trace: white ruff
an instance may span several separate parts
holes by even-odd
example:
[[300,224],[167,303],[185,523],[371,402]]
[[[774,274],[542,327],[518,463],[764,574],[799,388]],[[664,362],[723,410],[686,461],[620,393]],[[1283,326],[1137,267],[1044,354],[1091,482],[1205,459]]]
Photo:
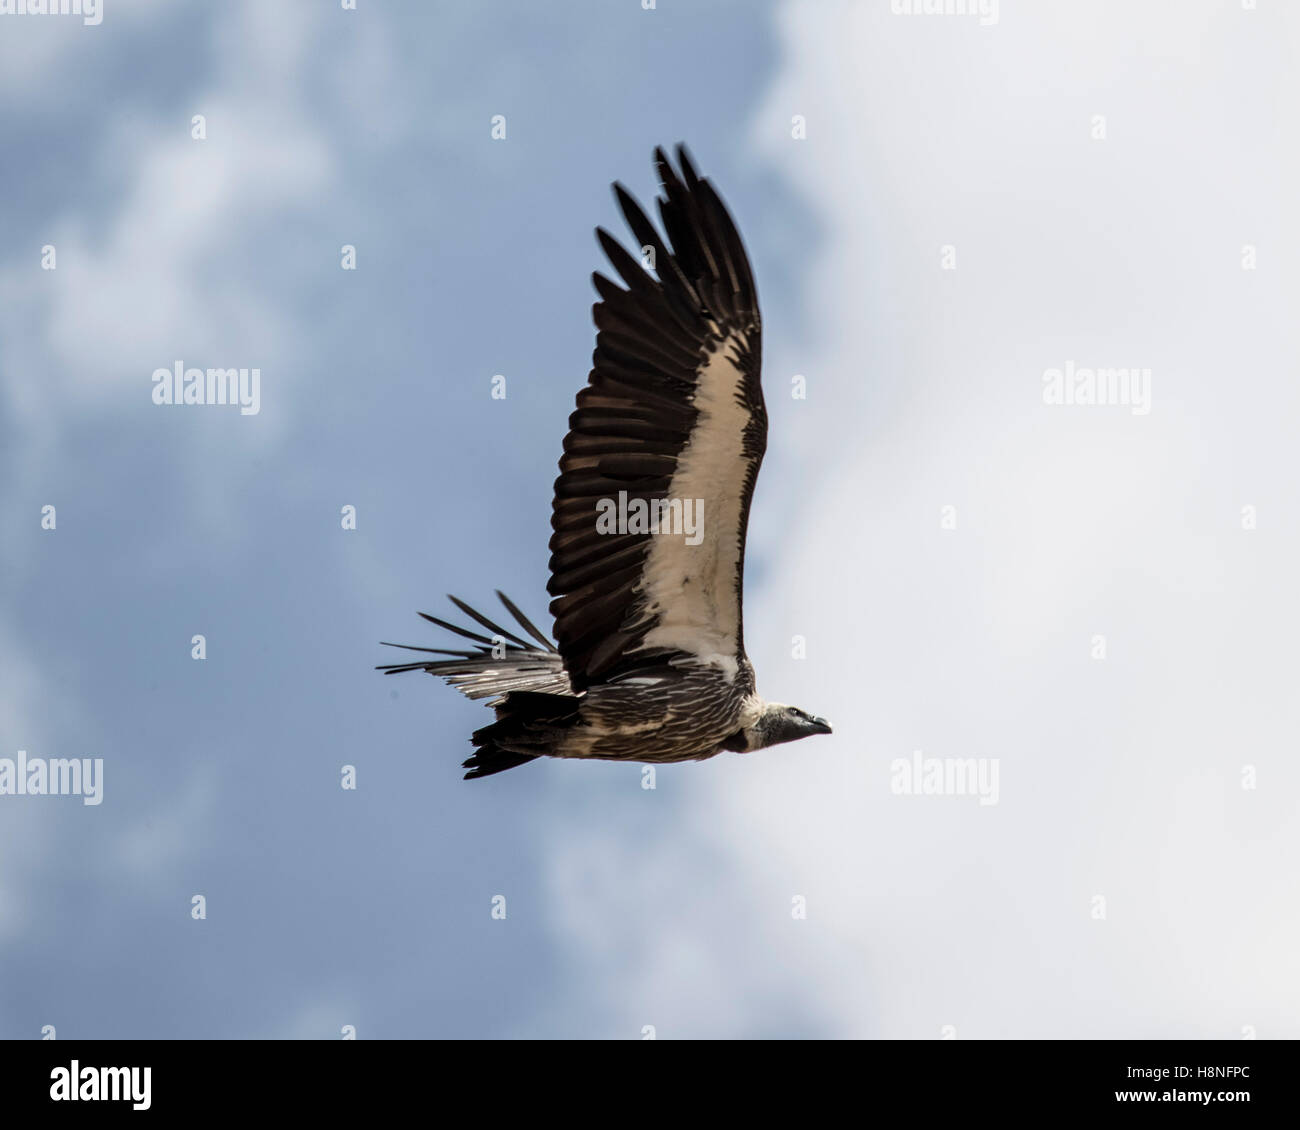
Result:
[[645,637],[641,647],[680,650],[735,677],[738,646],[738,608],[736,585],[741,566],[740,533],[743,482],[747,467],[742,451],[743,439],[751,414],[743,399],[743,371],[728,356],[736,338],[729,336],[711,354],[700,375],[692,403],[699,414],[694,429],[677,462],[677,469],[669,486],[669,498],[704,500],[699,545],[687,545],[684,536],[660,533],[653,538],[644,569],[642,587],[648,614],[658,622]]
[[[751,694],[743,700],[737,728],[745,732],[747,747],[752,740],[751,736],[748,731],[758,722],[768,705],[756,694]],[[748,748],[741,752],[749,752]]]

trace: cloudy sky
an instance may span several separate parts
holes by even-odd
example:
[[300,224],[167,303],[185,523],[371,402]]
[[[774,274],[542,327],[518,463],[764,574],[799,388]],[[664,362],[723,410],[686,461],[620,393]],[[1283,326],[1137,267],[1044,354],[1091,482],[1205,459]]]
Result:
[[[794,2],[408,2],[106,2],[97,26],[74,16],[0,15],[0,135],[7,171],[0,227],[0,758],[102,758],[104,800],[0,795],[0,1036],[177,1037],[403,1037],[1300,1037],[1297,707],[1300,539],[1297,222],[1300,14],[1271,0],[966,4]],[[594,224],[622,232],[608,182],[653,195],[652,146],[684,140],[724,195],[746,236],[763,302],[771,438],[751,524],[746,642],[764,693],[831,718],[834,737],[660,770],[650,791],[637,766],[547,762],[466,784],[458,766],[484,710],[424,676],[380,677],[381,638],[439,646],[417,609],[443,614],[447,591],[483,603],[498,586],[543,621],[550,493],[565,423],[590,362]],[[152,373],[175,365],[259,368],[261,410],[154,404]],[[906,794],[911,764],[996,771],[997,794]],[[1052,403],[1052,372],[1136,373],[1117,403]]]

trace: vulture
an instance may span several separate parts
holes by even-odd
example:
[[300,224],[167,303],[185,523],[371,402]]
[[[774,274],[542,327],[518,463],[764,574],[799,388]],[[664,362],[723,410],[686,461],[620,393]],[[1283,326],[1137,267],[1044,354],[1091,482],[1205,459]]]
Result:
[[474,644],[462,650],[391,645],[441,658],[383,665],[386,674],[424,670],[495,709],[495,721],[472,734],[473,755],[463,763],[467,779],[490,776],[544,756],[665,763],[706,759],[725,751],[745,753],[832,730],[826,721],[795,707],[760,699],[743,640],[743,568],[749,507],[767,440],[767,418],[760,380],[761,322],[752,270],[736,226],[710,180],[699,176],[684,146],[677,146],[678,169],[656,148],[662,236],[622,184],[613,190],[640,251],[635,257],[600,227],[596,237],[623,286],[594,272],[596,344],[587,384],[578,392],[554,487],[549,585],[554,644],[501,592],[496,593],[519,631],[506,628],[454,597],[449,598],[482,632],[420,612],[422,618]]

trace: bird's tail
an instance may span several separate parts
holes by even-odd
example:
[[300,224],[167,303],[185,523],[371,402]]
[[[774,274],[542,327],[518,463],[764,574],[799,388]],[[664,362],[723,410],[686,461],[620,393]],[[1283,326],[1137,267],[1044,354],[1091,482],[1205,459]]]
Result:
[[497,718],[495,722],[476,731],[471,740],[477,752],[462,764],[467,770],[466,779],[485,777],[517,766],[552,752],[568,730],[579,721],[579,700],[573,696],[521,691],[515,691],[507,694],[496,706]]
[[489,637],[426,613],[418,613],[421,617],[437,626],[474,642],[476,647],[456,650],[387,643],[383,646],[452,658],[410,661],[378,667],[388,675],[421,670],[439,676],[471,699],[490,698],[489,705],[495,706],[508,691],[521,690],[566,695],[573,694],[563,660],[555,647],[504,594],[498,591],[497,596],[531,640],[525,639],[485,616],[454,596],[448,597],[459,610],[493,634]]

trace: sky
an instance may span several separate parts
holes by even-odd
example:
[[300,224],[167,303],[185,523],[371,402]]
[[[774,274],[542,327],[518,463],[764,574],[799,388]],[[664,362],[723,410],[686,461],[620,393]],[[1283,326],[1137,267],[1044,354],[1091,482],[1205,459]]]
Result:
[[[925,4],[899,0],[405,3],[104,1],[102,18],[0,14],[0,137],[8,170],[0,233],[0,758],[100,759],[103,796],[0,796],[0,1037],[435,1038],[1293,1038],[1300,1035],[1296,599],[1300,554],[1297,223],[1300,14],[1271,1]],[[459,767],[486,712],[427,675],[380,676],[384,641],[446,646],[416,610],[446,615],[446,592],[487,607],[499,587],[545,624],[550,493],[568,415],[589,368],[596,224],[625,235],[608,184],[653,197],[652,148],[685,140],[739,221],[763,303],[769,443],[751,518],[744,623],[761,693],[831,719],[834,736],[657,770],[650,790],[639,765],[546,761],[471,783]],[[177,365],[258,369],[259,409],[154,403],[154,372]],[[1064,403],[1051,390],[1109,368],[1131,374],[1110,403]],[[924,766],[981,774],[925,792]]]

